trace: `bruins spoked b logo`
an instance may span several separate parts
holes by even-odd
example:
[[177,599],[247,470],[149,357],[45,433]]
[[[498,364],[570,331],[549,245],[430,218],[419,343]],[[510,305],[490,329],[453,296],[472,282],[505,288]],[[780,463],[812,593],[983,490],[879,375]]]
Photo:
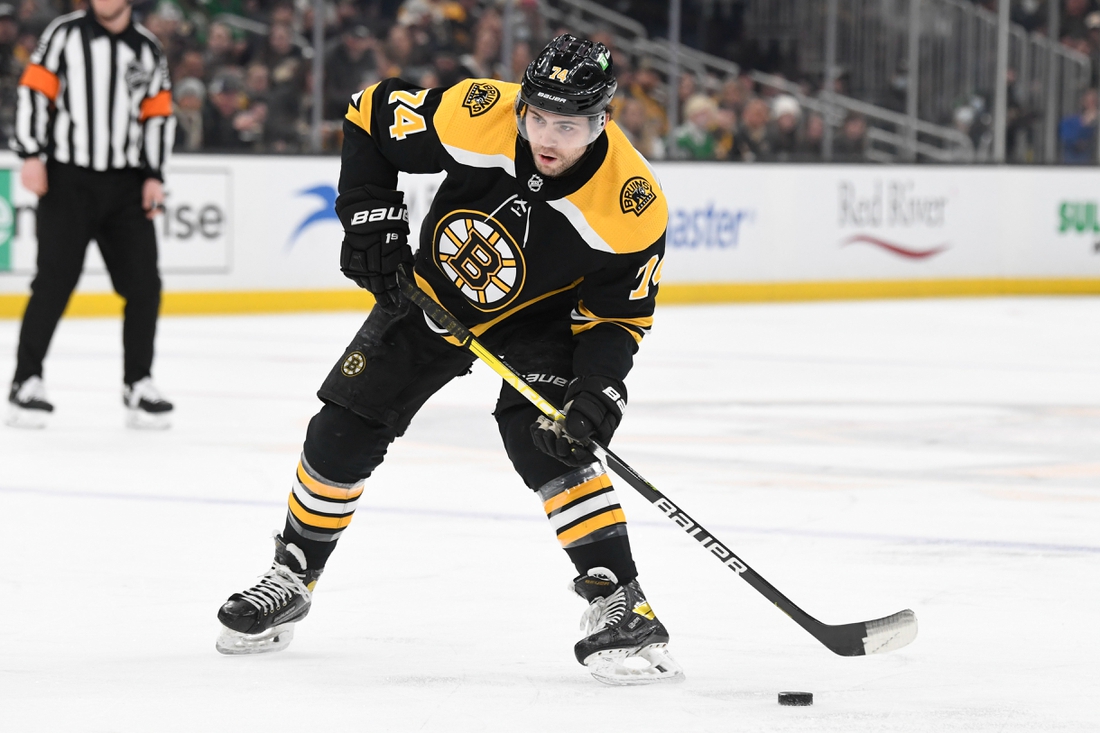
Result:
[[342,374],[348,377],[354,377],[360,374],[365,367],[365,357],[360,351],[354,351],[346,357],[341,366],[341,370]]
[[481,212],[463,210],[453,212],[441,220],[437,226],[434,239],[436,261],[443,272],[475,307],[483,311],[493,311],[507,306],[515,297],[523,285],[525,270],[522,252],[506,228],[493,218]]
[[628,179],[621,190],[620,199],[621,208],[623,213],[632,213],[639,217],[657,197],[650,182],[644,178],[636,176]]
[[497,102],[500,97],[500,92],[496,87],[489,84],[477,83],[472,83],[470,88],[462,104],[463,107],[467,108],[471,117],[476,117],[488,111]]

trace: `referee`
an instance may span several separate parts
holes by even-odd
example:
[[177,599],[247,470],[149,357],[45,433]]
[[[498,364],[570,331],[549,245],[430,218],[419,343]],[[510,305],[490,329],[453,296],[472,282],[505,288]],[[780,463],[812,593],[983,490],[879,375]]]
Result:
[[161,290],[153,216],[163,209],[163,168],[171,150],[175,129],[166,59],[154,35],[131,20],[131,0],[90,0],[90,9],[58,17],[45,29],[19,83],[15,134],[10,147],[22,157],[22,186],[40,197],[37,213],[38,265],[21,328],[7,423],[21,427],[44,427],[53,408],[46,396],[42,379],[43,362],[56,327],[78,281],[89,241],[95,238],[115,290],[125,301],[123,329],[124,362],[123,397],[129,427],[166,427],[173,406],[161,396],[150,378]]

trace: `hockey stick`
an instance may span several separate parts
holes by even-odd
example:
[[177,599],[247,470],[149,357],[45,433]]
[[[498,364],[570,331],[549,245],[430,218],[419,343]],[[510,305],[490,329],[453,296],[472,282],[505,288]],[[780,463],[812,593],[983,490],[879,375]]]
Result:
[[[841,625],[825,625],[802,610],[750,567],[712,534],[671,501],[611,451],[593,440],[590,446],[597,457],[711,554],[743,579],[824,645],[839,656],[855,656],[888,652],[905,646],[916,638],[917,624],[915,613],[908,609],[880,619]],[[410,280],[399,274],[399,289],[407,298],[481,360],[550,419],[562,422],[566,417],[527,383],[524,378],[476,340],[472,332]]]

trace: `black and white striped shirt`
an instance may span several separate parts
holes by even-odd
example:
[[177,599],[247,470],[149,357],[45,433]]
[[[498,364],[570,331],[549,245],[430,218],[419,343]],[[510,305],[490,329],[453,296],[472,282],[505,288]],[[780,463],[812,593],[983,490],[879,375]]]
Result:
[[43,154],[61,162],[100,171],[112,169],[139,169],[149,177],[162,178],[162,170],[171,151],[175,130],[167,62],[154,34],[134,22],[118,35],[111,34],[84,10],[56,18],[44,32],[19,83],[16,134],[10,147],[23,158]]

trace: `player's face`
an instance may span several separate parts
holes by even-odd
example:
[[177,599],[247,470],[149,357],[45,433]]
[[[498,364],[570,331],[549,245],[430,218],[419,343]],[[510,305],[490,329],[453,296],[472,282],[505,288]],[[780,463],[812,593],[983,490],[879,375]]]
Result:
[[526,133],[532,152],[536,169],[545,176],[552,177],[562,174],[575,164],[584,155],[592,135],[589,118],[564,116],[533,108],[528,108],[525,121]]
[[97,19],[103,22],[109,22],[117,20],[126,12],[130,10],[130,0],[91,0],[92,9]]

